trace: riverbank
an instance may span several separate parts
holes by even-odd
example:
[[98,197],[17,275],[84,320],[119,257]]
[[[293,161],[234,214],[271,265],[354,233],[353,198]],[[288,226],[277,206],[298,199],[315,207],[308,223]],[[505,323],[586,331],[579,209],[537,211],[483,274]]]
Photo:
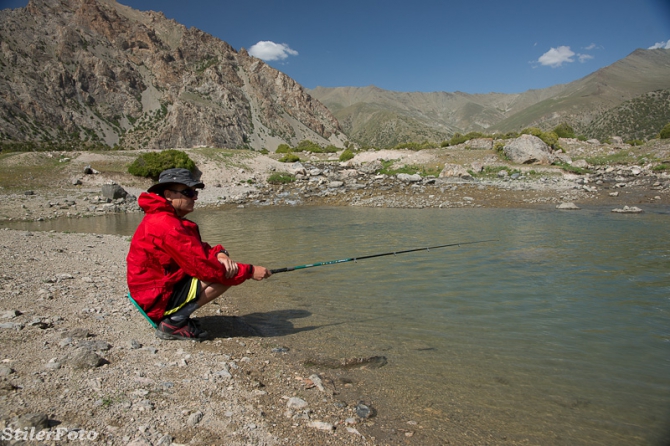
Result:
[[[301,162],[289,164],[279,163],[277,154],[262,155],[256,152],[207,149],[186,149],[187,154],[194,160],[206,187],[199,196],[198,206],[218,207],[322,205],[406,208],[451,208],[470,207],[523,208],[568,203],[614,207],[635,206],[644,209],[645,204],[670,205],[670,172],[662,167],[670,165],[670,143],[656,140],[639,147],[623,145],[591,144],[575,140],[561,140],[565,153],[561,155],[575,167],[568,171],[556,165],[518,165],[505,160],[492,150],[473,150],[464,145],[451,148],[418,151],[390,150],[362,152],[343,164],[332,154],[302,154]],[[135,198],[152,184],[149,180],[127,174],[127,166],[141,153],[130,151],[93,153],[7,153],[0,156],[0,221],[34,221],[64,217],[84,217],[123,212],[139,212]],[[285,171],[295,177],[293,182],[280,185],[268,183],[269,176]],[[431,175],[389,174],[401,170],[415,170],[436,173]],[[110,183],[122,191],[120,196],[109,192]]]
[[240,316],[245,311],[230,304],[237,297],[261,292],[265,283],[246,283],[195,314],[213,337],[201,343],[160,340],[126,297],[124,260],[129,240],[120,236],[1,230],[0,235],[1,264],[0,317],[0,429],[3,444],[12,444],[28,435],[58,435],[69,438],[96,438],[100,443],[117,445],[222,444],[238,445],[311,444],[399,444],[416,433],[417,444],[421,444],[420,425],[414,419],[398,420],[388,408],[374,407],[375,401],[359,399],[366,394],[363,381],[374,378],[375,370],[386,363],[383,358],[343,358],[307,367],[292,345],[284,345],[282,337],[262,337]]

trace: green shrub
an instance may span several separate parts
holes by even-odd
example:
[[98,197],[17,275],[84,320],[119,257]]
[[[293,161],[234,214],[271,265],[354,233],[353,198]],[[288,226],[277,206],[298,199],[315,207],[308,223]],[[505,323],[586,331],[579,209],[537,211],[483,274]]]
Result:
[[283,172],[276,172],[269,176],[267,180],[268,184],[287,184],[295,181],[295,176],[291,174]]
[[559,138],[574,138],[575,136],[574,130],[570,125],[566,123],[563,123],[554,128],[553,132],[557,134]]
[[303,140],[292,150],[299,153],[304,151],[314,153],[322,153],[323,149],[317,144],[309,140]]
[[140,155],[128,168],[128,172],[133,175],[157,180],[160,173],[164,170],[172,168],[185,168],[192,172],[195,170],[195,164],[185,152],[177,150],[172,149],[159,152],[151,152]]
[[437,144],[427,141],[421,143],[411,142],[402,143],[392,147],[392,150],[400,150],[405,149],[417,151],[434,148]]
[[264,155],[266,155],[270,152],[265,148],[262,148],[259,152]]
[[323,152],[328,153],[335,153],[339,151],[339,150],[340,149],[333,145],[329,145],[323,149]]
[[630,140],[626,141],[626,144],[628,144],[632,146],[640,146],[644,144],[645,142],[645,141],[638,139],[632,139],[634,140]]
[[660,132],[660,136],[659,134],[660,139],[666,139],[670,138],[670,123],[667,123]]
[[558,166],[563,170],[567,172],[583,175],[584,174],[592,172],[588,169],[576,167],[566,163],[557,163],[556,165]]
[[343,162],[351,159],[354,158],[355,155],[354,154],[351,150],[347,148],[342,153],[339,158],[339,161]]
[[548,145],[555,149],[558,142],[558,135],[554,132],[543,132],[539,135],[536,135],[541,139]]
[[538,137],[543,133],[542,130],[536,127],[530,127],[524,129],[519,133],[523,134],[527,134],[532,135]]
[[441,147],[454,146],[468,141],[474,139],[485,137],[490,137],[490,136],[483,134],[479,132],[470,132],[465,135],[461,135],[463,134],[456,132],[448,142],[444,141],[441,145]]
[[289,145],[285,144],[281,144],[277,147],[276,152],[277,153],[287,153],[291,151],[291,149]]
[[292,153],[288,153],[277,161],[280,161],[278,162],[291,163],[296,162],[300,161],[300,160],[299,156]]

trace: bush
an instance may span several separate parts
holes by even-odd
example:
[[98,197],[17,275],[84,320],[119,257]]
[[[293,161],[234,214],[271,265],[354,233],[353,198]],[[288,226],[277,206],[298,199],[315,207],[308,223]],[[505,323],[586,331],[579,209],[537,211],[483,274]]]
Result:
[[128,172],[133,175],[158,180],[160,173],[164,170],[172,168],[185,168],[192,172],[195,170],[195,164],[185,152],[172,149],[159,152],[154,152],[146,153],[138,157],[128,168]]
[[353,152],[349,149],[345,149],[342,153],[339,158],[339,161],[343,162],[351,159],[355,156]]
[[267,180],[268,184],[286,184],[295,181],[295,176],[291,174],[283,172],[276,172],[269,176]]
[[296,152],[301,152],[305,151],[313,153],[322,153],[323,149],[317,144],[309,140],[304,140],[297,144],[299,145],[292,150]]
[[660,139],[666,139],[670,138],[670,123],[667,123],[660,132]]
[[333,145],[329,145],[323,149],[323,152],[328,153],[335,153],[339,151],[339,150],[340,149]]
[[289,145],[285,144],[281,144],[277,147],[276,152],[277,153],[287,153],[291,151],[291,149]]
[[465,135],[461,135],[463,134],[456,132],[449,141],[443,141],[440,145],[441,147],[454,146],[468,141],[474,139],[485,137],[491,137],[479,132],[470,132]]
[[292,153],[288,153],[277,161],[280,161],[278,162],[291,163],[296,162],[300,161],[300,160],[299,156]]
[[575,135],[574,130],[570,125],[566,123],[563,123],[554,128],[553,132],[557,134],[559,138],[575,138]]
[[530,127],[524,129],[519,133],[523,134],[527,134],[532,135],[538,137],[543,133],[542,130],[536,127]]

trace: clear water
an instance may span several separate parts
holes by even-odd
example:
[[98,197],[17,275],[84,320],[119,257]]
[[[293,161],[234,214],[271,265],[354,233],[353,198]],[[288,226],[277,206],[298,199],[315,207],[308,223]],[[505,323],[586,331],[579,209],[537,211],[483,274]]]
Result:
[[[498,238],[496,242],[383,257],[280,274],[263,283],[242,286],[231,295],[243,312],[252,313],[262,335],[282,338],[282,343],[336,358],[385,355],[390,364],[374,372],[376,383],[403,415],[424,425],[431,443],[466,442],[586,445],[660,444],[670,426],[670,215],[661,211],[636,215],[620,215],[597,209],[577,211],[486,209],[412,210],[388,209],[315,208],[242,209],[193,213],[206,241],[222,241],[236,260],[275,268],[448,243]],[[132,216],[112,224],[130,227],[120,232],[131,233],[138,220]]]

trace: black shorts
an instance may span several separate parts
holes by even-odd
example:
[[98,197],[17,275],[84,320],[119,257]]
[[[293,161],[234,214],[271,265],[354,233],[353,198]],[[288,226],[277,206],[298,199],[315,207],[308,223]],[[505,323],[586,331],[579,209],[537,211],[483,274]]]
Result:
[[176,312],[188,303],[199,299],[201,287],[199,279],[190,276],[186,276],[175,285],[167,306],[163,316],[168,316]]

